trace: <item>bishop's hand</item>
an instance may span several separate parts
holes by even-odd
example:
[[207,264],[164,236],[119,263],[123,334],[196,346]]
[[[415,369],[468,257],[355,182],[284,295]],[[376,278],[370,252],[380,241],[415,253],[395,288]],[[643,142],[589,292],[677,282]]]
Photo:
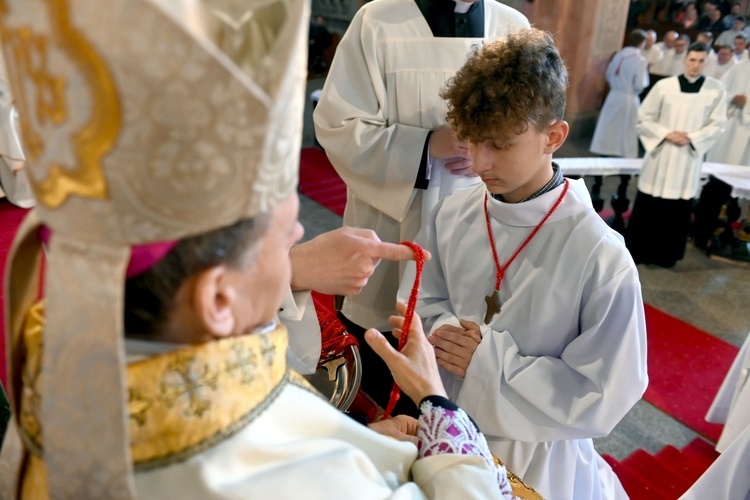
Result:
[[[322,234],[306,242],[293,246],[289,254],[292,265],[292,290],[312,290],[331,295],[358,295],[367,283],[381,259],[398,261],[415,259],[413,251],[404,245],[382,242],[373,230],[345,226]],[[430,259],[430,253],[426,253],[426,260]]]
[[388,436],[398,440],[411,442],[417,446],[418,440],[416,436],[418,428],[418,421],[413,417],[405,415],[397,415],[386,419],[368,424],[368,427],[382,435]]
[[428,341],[434,346],[438,365],[448,371],[463,378],[470,362],[482,338],[479,324],[466,320],[459,320],[461,327],[457,327],[450,325],[444,325],[435,330]]

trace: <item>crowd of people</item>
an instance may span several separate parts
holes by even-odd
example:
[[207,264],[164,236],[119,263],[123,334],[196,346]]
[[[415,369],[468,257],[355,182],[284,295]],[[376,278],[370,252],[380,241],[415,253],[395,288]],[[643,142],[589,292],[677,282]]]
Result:
[[[340,42],[314,114],[316,135],[349,190],[343,227],[303,243],[296,186],[310,19],[307,1],[287,0],[285,8],[260,0],[214,7],[163,0],[82,0],[53,9],[44,3],[9,0],[2,15],[13,94],[19,99],[36,207],[20,227],[7,263],[9,394],[14,413],[0,453],[0,491],[3,497],[34,498],[342,498],[628,498],[620,480],[593,447],[593,438],[607,435],[641,397],[647,386],[645,317],[637,268],[624,239],[596,214],[584,181],[566,179],[553,157],[569,135],[565,114],[568,72],[551,34],[531,27],[522,14],[497,2],[380,0],[363,5]],[[648,86],[647,33],[636,32],[607,70],[614,92],[606,107],[613,113],[627,111],[653,160],[642,191],[655,199],[692,194],[701,156],[717,141],[726,120],[725,84],[702,76],[708,48],[674,37],[686,71],[654,84],[640,110],[633,98]],[[321,355],[321,339],[310,291],[346,296],[339,317],[362,351],[363,394],[379,407],[389,405],[394,381],[412,403],[398,405],[392,415],[365,421],[331,406],[299,373],[314,371]],[[61,25],[76,44],[49,44],[37,72],[29,70],[27,55],[58,36]],[[676,160],[691,180],[667,186],[658,172]],[[633,133],[617,145],[600,138],[601,148],[632,154]],[[52,84],[48,100],[28,98],[27,87]],[[691,107],[687,116],[665,113],[671,98]],[[41,254],[48,256],[40,302]],[[222,48],[231,30],[234,50]]]
[[[671,267],[683,258],[687,241],[692,236],[695,246],[708,253],[726,252],[739,258],[744,254],[732,226],[742,212],[736,199],[730,198],[731,186],[711,176],[705,186],[701,184],[701,164],[705,158],[712,162],[750,166],[750,151],[747,145],[750,127],[746,121],[747,72],[749,66],[747,36],[750,31],[737,3],[724,16],[720,2],[707,1],[701,6],[703,15],[697,18],[694,2],[689,2],[674,12],[673,23],[678,24],[692,18],[689,28],[698,29],[694,42],[687,32],[667,31],[659,42],[654,30],[635,29],[630,32],[627,47],[615,54],[607,69],[606,78],[610,88],[601,110],[590,148],[591,152],[604,156],[631,158],[643,157],[643,165],[638,180],[638,193],[626,233],[629,247],[636,261]],[[720,220],[723,206],[726,216]]]

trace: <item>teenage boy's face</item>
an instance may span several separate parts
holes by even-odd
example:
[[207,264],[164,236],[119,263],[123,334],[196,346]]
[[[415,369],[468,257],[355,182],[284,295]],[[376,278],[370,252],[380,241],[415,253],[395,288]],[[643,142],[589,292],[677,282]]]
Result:
[[[472,160],[472,171],[480,176],[491,193],[502,195],[505,202],[514,203],[520,201],[543,187],[550,179],[552,174],[551,163],[551,153],[559,147],[567,134],[567,123],[559,120],[540,132],[531,124],[523,134],[476,143],[469,142],[469,150]],[[561,128],[565,128],[560,144],[551,145],[550,132],[557,132]]]

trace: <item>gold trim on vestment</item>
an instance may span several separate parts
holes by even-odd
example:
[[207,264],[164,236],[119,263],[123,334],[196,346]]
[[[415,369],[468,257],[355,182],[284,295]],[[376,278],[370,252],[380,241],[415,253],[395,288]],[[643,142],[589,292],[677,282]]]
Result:
[[492,456],[495,466],[500,466],[505,467],[508,479],[511,486],[513,495],[518,498],[525,500],[543,500],[543,496],[531,487],[526,484],[523,480],[507,468],[503,462],[493,453]]
[[[49,62],[51,51],[60,50],[77,68],[91,95],[89,102],[90,114],[88,121],[75,130],[71,130],[71,142],[73,149],[75,165],[50,164],[45,179],[38,179],[33,175],[29,176],[37,201],[49,208],[59,207],[71,194],[94,199],[107,198],[107,187],[101,162],[103,158],[113,147],[120,131],[120,104],[115,83],[103,59],[94,47],[70,21],[67,0],[49,0],[48,4],[52,38],[36,32],[27,26],[11,30],[0,23],[0,30],[10,76],[15,80],[16,100],[18,105],[21,134],[30,162],[37,162],[47,147],[42,138],[41,128],[68,126],[69,110],[68,87],[71,83],[70,75],[55,74]],[[32,82],[33,86],[22,85],[24,80]]]
[[[184,348],[129,364],[127,369],[128,403],[131,451],[136,470],[148,470],[184,460],[232,436],[251,422],[271,404],[289,382],[316,392],[301,376],[288,370],[286,365],[287,333],[282,324],[273,331],[236,337]],[[36,384],[38,379],[44,321],[43,302],[38,302],[28,313],[24,334],[28,354],[24,366],[24,384],[21,411],[22,435],[30,452],[43,457],[43,431],[38,424],[39,399]]]

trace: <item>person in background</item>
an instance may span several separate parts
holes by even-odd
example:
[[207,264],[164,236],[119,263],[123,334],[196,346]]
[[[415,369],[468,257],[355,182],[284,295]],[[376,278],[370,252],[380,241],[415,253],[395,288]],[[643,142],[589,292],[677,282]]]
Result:
[[706,32],[699,32],[696,37],[696,42],[703,43],[707,48],[706,68],[705,72],[708,74],[709,69],[716,65],[718,61],[718,56],[713,47],[713,36],[710,32],[704,31]]
[[602,155],[629,158],[638,158],[638,139],[636,129],[638,110],[640,103],[639,95],[649,84],[647,62],[641,53],[646,41],[646,32],[637,28],[628,35],[628,46],[616,53],[608,65],[605,77],[610,88],[599,115],[589,151]]
[[716,40],[717,45],[724,45],[729,46],[733,45],[735,38],[740,35],[744,35],[744,30],[746,22],[744,16],[735,16],[731,29],[726,30],[719,34],[718,38]]
[[662,51],[662,57],[649,66],[649,85],[640,96],[642,101],[656,82],[671,75],[672,64],[675,57],[675,41],[679,38],[679,34],[675,31],[668,31],[664,36],[663,40],[654,44]]
[[697,26],[699,19],[698,12],[696,7],[695,2],[688,2],[685,6],[675,17],[673,21],[674,22],[681,25],[682,28],[689,29]]
[[740,34],[735,37],[734,42],[734,51],[733,55],[736,61],[739,62],[747,61],[750,57],[748,53],[747,40],[746,36],[744,34]]
[[703,75],[708,47],[700,43],[691,45],[684,60],[684,74],[659,81],[643,102],[638,114],[638,131],[646,152],[638,183],[638,191],[627,230],[626,241],[635,262],[670,268],[683,258],[690,227],[693,200],[698,194],[701,167],[704,155],[715,143],[723,131],[726,123],[726,91],[722,82]]
[[650,71],[651,66],[664,57],[662,49],[656,43],[657,33],[653,30],[646,30],[646,38],[642,53],[646,60]]
[[[592,438],[607,435],[642,395],[647,385],[645,320],[637,270],[620,236],[595,213],[584,180],[566,180],[552,157],[568,136],[568,124],[563,120],[568,79],[566,69],[549,33],[528,28],[478,48],[445,88],[449,121],[460,138],[467,139],[474,169],[484,184],[454,192],[440,203],[415,240],[434,256],[424,268],[417,310],[428,330],[449,395],[464,404],[484,430],[492,452],[507,459],[508,467],[547,498],[613,499],[627,497],[615,474],[594,449]],[[414,278],[414,266],[407,265],[399,296],[407,296]],[[545,314],[529,313],[539,307]]]
[[[529,21],[520,13],[496,1],[470,1],[384,0],[366,4],[360,8],[340,43],[313,116],[316,136],[337,172],[347,185],[347,203],[343,219],[343,225],[373,230],[382,241],[392,243],[413,239],[427,214],[444,196],[457,189],[481,182],[471,172],[468,151],[445,121],[445,106],[439,95],[440,89],[463,63],[472,46],[527,26]],[[392,383],[389,371],[367,348],[363,335],[367,326],[387,330],[403,266],[396,262],[382,261],[360,294],[345,298],[339,317],[347,329],[361,341],[364,376],[361,388],[382,407],[388,401]],[[416,410],[399,404],[396,412]]]
[[687,50],[690,45],[690,37],[687,35],[680,35],[675,42],[674,49],[674,54],[670,65],[667,70],[670,76],[676,76],[682,74],[684,70],[684,59],[687,53]]
[[[750,93],[750,60],[739,63],[732,63],[722,79],[727,91],[727,122],[726,129],[708,153],[706,161],[750,167],[750,110],[747,104],[747,98]],[[698,248],[710,254],[717,253],[724,255],[724,248],[728,246],[731,253],[738,242],[731,224],[741,217],[742,210],[737,199],[731,197],[732,187],[714,176],[710,176],[701,191],[699,201],[695,208],[694,216],[693,244]],[[720,212],[726,204],[726,223],[719,224]],[[718,236],[716,233],[719,228],[723,229]]]
[[733,48],[728,46],[716,46],[717,56],[716,63],[710,66],[707,65],[705,73],[707,75],[720,80],[726,72],[734,66],[737,62],[734,56]]

